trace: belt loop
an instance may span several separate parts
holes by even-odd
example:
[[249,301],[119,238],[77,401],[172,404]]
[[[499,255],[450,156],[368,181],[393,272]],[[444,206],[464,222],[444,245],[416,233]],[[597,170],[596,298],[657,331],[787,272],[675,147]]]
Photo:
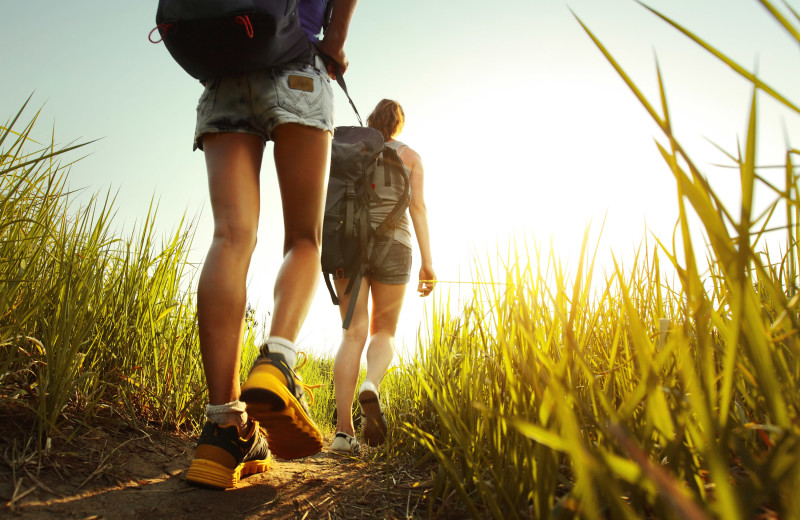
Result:
[[311,46],[311,50],[310,54],[308,58],[308,64],[316,71],[318,71],[317,63],[316,59],[319,53],[319,51],[316,45],[312,43]]

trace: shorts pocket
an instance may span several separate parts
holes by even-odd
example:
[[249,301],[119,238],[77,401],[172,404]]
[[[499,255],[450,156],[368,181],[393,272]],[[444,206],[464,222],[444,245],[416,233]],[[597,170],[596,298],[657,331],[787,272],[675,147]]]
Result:
[[285,110],[303,119],[322,119],[324,114],[326,95],[329,99],[332,95],[329,83],[313,70],[304,69],[299,70],[283,69],[276,73],[275,81],[277,98],[277,104]]
[[385,244],[385,242],[379,241],[373,248],[373,257],[371,260],[371,269],[381,278],[384,283],[395,283],[407,279],[410,273],[412,258],[412,250],[399,242],[391,245],[380,265],[374,265],[375,256]]

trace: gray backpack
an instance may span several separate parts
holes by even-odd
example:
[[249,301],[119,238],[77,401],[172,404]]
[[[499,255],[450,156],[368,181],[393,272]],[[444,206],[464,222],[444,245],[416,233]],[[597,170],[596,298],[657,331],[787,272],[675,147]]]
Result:
[[[332,283],[333,276],[339,279],[350,279],[344,292],[351,295],[350,302],[343,321],[343,328],[349,328],[362,279],[367,270],[375,241],[379,237],[393,237],[397,221],[406,210],[411,199],[408,173],[396,151],[385,144],[382,134],[376,129],[360,126],[344,126],[335,128],[332,145],[330,171],[323,224],[322,267],[323,276],[334,305],[340,305]],[[370,225],[370,204],[377,199],[373,185],[380,182],[389,187],[394,182],[403,182],[402,193],[385,219],[373,230]],[[382,261],[394,239],[390,239],[382,249],[374,252],[376,262]]]

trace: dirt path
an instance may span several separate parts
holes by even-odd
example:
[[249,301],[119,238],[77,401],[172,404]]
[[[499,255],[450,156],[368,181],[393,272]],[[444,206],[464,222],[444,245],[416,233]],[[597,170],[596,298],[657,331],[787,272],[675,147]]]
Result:
[[374,460],[375,453],[367,450],[356,459],[332,455],[326,450],[314,456],[294,461],[275,460],[271,469],[262,474],[246,477],[235,490],[219,491],[192,486],[182,478],[192,456],[194,440],[185,437],[137,430],[111,434],[96,430],[70,444],[40,463],[32,453],[12,444],[0,445],[0,450],[4,464],[0,465],[0,517],[23,519],[138,519],[163,518],[172,520],[212,518],[239,519],[273,518],[300,519],[420,518],[425,515],[423,473],[396,469]]

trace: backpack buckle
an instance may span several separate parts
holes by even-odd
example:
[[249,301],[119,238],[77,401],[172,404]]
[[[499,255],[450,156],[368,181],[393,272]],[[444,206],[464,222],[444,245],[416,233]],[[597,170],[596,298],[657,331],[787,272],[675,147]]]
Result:
[[335,270],[335,275],[338,280],[344,280],[344,269],[340,267]]

